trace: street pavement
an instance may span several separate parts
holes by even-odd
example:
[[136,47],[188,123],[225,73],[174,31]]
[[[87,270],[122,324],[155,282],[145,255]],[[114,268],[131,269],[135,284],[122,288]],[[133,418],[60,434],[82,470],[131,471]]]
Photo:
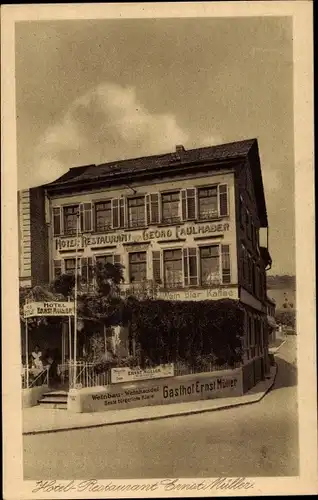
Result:
[[68,431],[50,434],[27,435],[23,437],[24,451],[24,477],[29,480],[46,479],[109,479],[191,477],[217,477],[294,476],[298,474],[298,433],[297,398],[296,337],[289,336],[276,355],[278,370],[274,387],[259,403],[218,411],[144,422]]

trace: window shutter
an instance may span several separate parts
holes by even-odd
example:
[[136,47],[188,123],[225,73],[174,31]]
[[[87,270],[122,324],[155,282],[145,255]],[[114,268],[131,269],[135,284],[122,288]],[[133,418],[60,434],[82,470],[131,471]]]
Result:
[[61,207],[55,207],[57,208],[53,208],[53,236],[58,236],[62,234],[61,227],[61,219],[62,219],[61,215],[62,211]]
[[159,223],[159,193],[154,193],[150,195],[150,219],[151,223],[155,224]]
[[80,260],[80,264],[81,270],[80,268],[81,280],[85,283],[89,282],[88,281],[88,258],[86,257],[82,257]]
[[54,280],[58,278],[62,273],[62,261],[60,260],[54,260],[53,265],[53,278]]
[[119,199],[117,198],[111,200],[112,218],[112,226],[115,230],[115,228],[119,228],[119,224],[120,220],[119,215]]
[[219,185],[219,213],[221,217],[229,215],[228,214],[228,188],[227,184],[223,184]]
[[188,251],[188,261],[189,281],[189,285],[193,285],[194,286],[198,285],[198,270],[197,253],[197,249],[195,248],[189,248]]
[[124,198],[120,198],[119,201],[119,226],[120,228],[124,228],[125,226],[125,200]]
[[184,222],[187,218],[187,206],[186,191],[187,190],[183,189],[181,191],[181,209],[182,219]]
[[114,254],[113,256],[113,260],[114,264],[121,264],[121,255],[119,254]]
[[191,220],[196,218],[196,188],[186,189],[187,199],[187,219]]
[[153,251],[152,254],[153,274],[153,279],[155,283],[160,284],[161,284],[161,258],[160,251]]
[[184,285],[187,286],[189,285],[189,270],[188,261],[189,249],[187,248],[183,248],[183,269],[184,281]]
[[92,230],[92,203],[90,202],[88,203],[84,203],[80,204],[80,225],[81,231],[86,232],[91,232]]
[[148,226],[151,222],[151,205],[150,194],[146,194],[145,198],[146,216],[146,223]]
[[222,282],[223,284],[227,284],[231,283],[231,278],[230,257],[230,249],[229,245],[223,245],[221,246],[222,260]]

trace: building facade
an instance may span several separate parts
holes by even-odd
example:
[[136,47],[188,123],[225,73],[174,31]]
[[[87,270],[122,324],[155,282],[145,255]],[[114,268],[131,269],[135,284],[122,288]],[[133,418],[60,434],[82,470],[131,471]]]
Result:
[[251,366],[250,373],[246,370],[246,386],[253,386],[268,368],[266,358],[268,340],[266,298],[266,271],[272,263],[267,247],[260,246],[260,231],[267,231],[268,225],[257,140],[253,139],[229,144],[187,151],[181,146],[176,146],[176,152],[164,155],[125,160],[106,164],[74,168],[55,181],[41,188],[45,202],[45,209],[41,216],[40,226],[47,229],[47,262],[49,279],[52,280],[64,273],[74,273],[78,255],[78,270],[89,287],[94,285],[92,268],[96,262],[122,263],[126,288],[139,283],[154,283],[159,298],[174,300],[216,300],[228,298],[240,301],[245,309],[244,361]]

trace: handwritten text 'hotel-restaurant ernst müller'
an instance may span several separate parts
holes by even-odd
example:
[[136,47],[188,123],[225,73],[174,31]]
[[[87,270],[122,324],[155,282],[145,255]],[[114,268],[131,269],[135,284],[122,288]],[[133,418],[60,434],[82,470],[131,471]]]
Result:
[[79,237],[76,246],[76,238],[56,238],[56,250],[60,250],[77,247],[82,248],[93,246],[97,246],[120,243],[149,242],[152,240],[178,239],[183,240],[188,236],[200,236],[224,232],[229,230],[229,223],[220,223],[218,224],[208,224],[185,226],[176,226],[166,229],[158,229],[150,230],[146,229],[141,231],[125,231],[99,235],[88,236],[82,235]]

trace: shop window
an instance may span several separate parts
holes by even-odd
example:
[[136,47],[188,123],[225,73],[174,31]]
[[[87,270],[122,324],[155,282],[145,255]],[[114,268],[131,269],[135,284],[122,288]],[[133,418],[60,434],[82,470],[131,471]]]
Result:
[[214,285],[220,283],[220,267],[219,244],[214,246],[200,247],[200,256],[201,278],[201,285]]
[[180,220],[180,214],[179,210],[180,204],[180,192],[174,192],[172,193],[162,193],[161,197],[162,209],[162,223],[178,223]]
[[147,252],[135,252],[129,254],[129,273],[130,283],[140,283],[146,280],[147,276]]
[[145,197],[143,196],[139,197],[128,199],[128,223],[130,228],[139,227],[145,227]]
[[110,230],[112,227],[112,206],[111,201],[107,201],[103,202],[99,202],[95,204],[95,229],[97,232],[101,232]]
[[64,233],[66,235],[75,235],[79,229],[78,214],[79,216],[79,208],[78,204],[73,206],[67,206],[63,207],[63,211]]
[[146,206],[147,220],[147,224],[155,224],[159,223],[159,193],[154,193],[146,195]]
[[198,276],[197,253],[197,248],[183,248],[184,268],[184,280],[185,286],[198,285]]
[[182,253],[181,249],[175,249],[171,250],[164,250],[164,278],[165,286],[169,288],[177,288],[182,287],[183,283],[182,262]]

